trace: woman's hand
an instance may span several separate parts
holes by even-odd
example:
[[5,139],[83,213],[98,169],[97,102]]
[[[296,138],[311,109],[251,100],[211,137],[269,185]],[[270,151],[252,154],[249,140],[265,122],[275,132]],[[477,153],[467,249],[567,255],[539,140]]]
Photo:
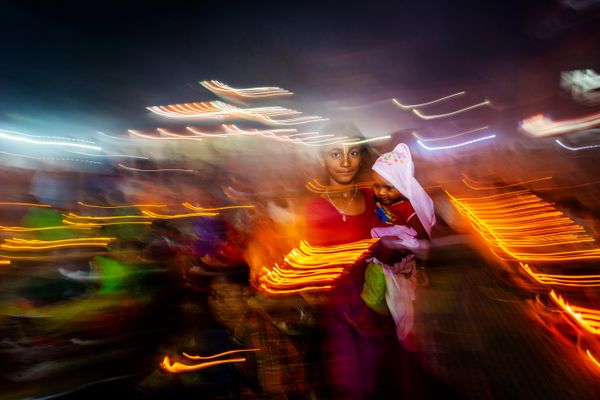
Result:
[[408,255],[412,253],[410,249],[402,245],[399,237],[395,236],[384,236],[375,243],[371,249],[371,255],[386,264],[391,265],[401,260]]

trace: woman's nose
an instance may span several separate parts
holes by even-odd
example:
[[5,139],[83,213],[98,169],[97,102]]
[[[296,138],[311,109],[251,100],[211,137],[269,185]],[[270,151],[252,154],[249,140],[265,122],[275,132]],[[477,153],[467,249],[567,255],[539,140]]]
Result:
[[349,155],[347,154],[343,154],[340,160],[340,165],[343,167],[348,167],[350,166],[350,162]]

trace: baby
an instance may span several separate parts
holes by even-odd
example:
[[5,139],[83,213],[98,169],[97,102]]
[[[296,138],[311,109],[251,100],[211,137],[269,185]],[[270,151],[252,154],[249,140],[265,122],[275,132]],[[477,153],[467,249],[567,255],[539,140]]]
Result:
[[372,237],[378,237],[382,243],[379,247],[396,253],[396,260],[386,263],[375,258],[371,259],[365,273],[365,283],[361,297],[374,310],[381,313],[390,312],[396,324],[398,337],[403,341],[410,332],[414,322],[413,302],[415,297],[416,271],[415,255],[424,250],[421,240],[430,238],[432,228],[435,223],[435,214],[432,200],[414,177],[414,166],[408,145],[401,143],[394,150],[379,157],[373,166],[373,190],[376,200],[375,212],[377,217],[371,232]]

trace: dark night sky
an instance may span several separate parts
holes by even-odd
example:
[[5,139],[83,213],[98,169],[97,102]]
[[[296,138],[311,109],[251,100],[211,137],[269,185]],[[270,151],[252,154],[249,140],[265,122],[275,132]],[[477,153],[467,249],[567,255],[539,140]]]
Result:
[[41,2],[16,1],[4,4],[1,15],[0,122],[4,127],[27,126],[52,130],[69,125],[83,129],[120,129],[147,124],[146,105],[213,99],[195,83],[203,79],[218,79],[233,86],[277,85],[290,89],[302,100],[375,99],[400,93],[435,92],[471,84],[502,88],[515,73],[524,50],[522,1],[424,1],[362,2],[355,5],[344,2],[324,6],[321,2],[303,2],[301,7],[285,3],[235,2],[162,2],[154,6],[144,2]]

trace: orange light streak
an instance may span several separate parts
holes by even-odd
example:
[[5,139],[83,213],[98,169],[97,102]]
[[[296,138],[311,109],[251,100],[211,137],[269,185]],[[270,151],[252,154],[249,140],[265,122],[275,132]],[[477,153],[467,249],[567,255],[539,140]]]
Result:
[[79,215],[72,213],[67,213],[66,215],[62,214],[66,217],[65,218],[71,221],[79,221],[83,222],[88,221],[116,220],[123,219],[148,219],[148,216],[144,215],[135,215],[113,216],[89,216]]
[[207,360],[216,358],[221,357],[227,355],[240,353],[247,352],[256,352],[261,350],[257,348],[252,348],[254,349],[247,349],[233,350],[220,353],[210,356],[204,356],[190,355],[184,352],[182,354],[187,358],[194,360]]
[[186,208],[196,211],[204,211],[202,212],[211,211],[218,211],[232,209],[243,209],[254,208],[254,205],[249,205],[229,206],[213,208],[206,208],[195,206],[188,202],[183,202],[185,203],[180,203]]
[[600,363],[591,353],[589,349],[588,350],[587,348],[586,353],[588,357],[596,367],[600,368]]
[[[459,212],[470,220],[472,226],[492,248],[495,254],[500,256],[498,251],[517,261],[572,261],[577,260],[600,259],[600,248],[594,244],[595,240],[581,227],[565,216],[551,204],[525,190],[511,192],[473,198],[456,198],[446,191],[451,202]],[[559,247],[566,245],[576,245],[580,247],[576,249],[570,248],[560,251],[549,251],[548,246]],[[534,248],[535,252],[526,250]]]
[[[524,185],[526,184],[552,179],[552,176],[547,176],[549,177],[546,177],[530,180],[502,186],[482,187],[478,187],[474,186],[468,183],[466,179],[461,180],[465,185],[471,189],[476,190],[494,190],[507,188]],[[467,178],[468,179],[469,178],[465,176],[465,178]]]
[[35,228],[21,227],[17,227],[0,226],[0,231],[13,232],[30,232],[50,230],[59,230],[71,229],[90,230],[94,227],[85,225],[86,226],[70,225],[62,225],[60,226],[55,226]]
[[566,275],[546,274],[534,272],[527,263],[519,263],[523,270],[527,272],[530,276],[538,282],[545,285],[552,285],[576,287],[593,287],[600,286],[600,275]]
[[199,82],[201,85],[218,96],[226,98],[232,98],[259,99],[276,97],[287,96],[291,96],[293,93],[285,89],[277,87],[265,87],[247,88],[241,89],[233,88],[223,83],[216,80],[207,80]]
[[246,362],[246,358],[234,358],[223,360],[218,360],[209,362],[205,362],[193,365],[188,365],[178,362],[172,362],[168,356],[165,356],[163,360],[160,365],[161,368],[166,371],[172,373],[178,373],[194,371],[200,370],[219,365],[234,363]]
[[71,247],[104,247],[117,238],[111,237],[100,237],[98,238],[81,238],[45,241],[43,240],[28,240],[15,238],[7,239],[2,243],[0,245],[0,249],[12,251],[27,250],[44,250]]
[[162,208],[167,207],[166,205],[158,204],[133,204],[129,205],[113,206],[105,206],[93,205],[78,201],[78,204],[87,207],[91,208],[108,209],[112,209],[135,208]]
[[341,245],[331,246],[312,246],[305,241],[301,241],[298,247],[289,252],[285,258],[285,262],[282,267],[276,264],[272,269],[263,268],[263,273],[259,279],[259,289],[269,294],[286,294],[327,290],[331,289],[333,283],[346,271],[347,267],[352,265],[361,257],[367,254],[370,248],[378,239],[369,239]]
[[185,218],[203,216],[216,216],[220,214],[216,212],[201,212],[181,214],[165,215],[167,214],[158,214],[150,211],[144,210],[143,214],[147,217],[159,219],[172,219]]
[[327,120],[318,116],[301,116],[299,111],[293,110],[278,106],[246,108],[241,108],[219,101],[212,101],[210,102],[199,102],[147,107],[149,111],[164,117],[181,119],[182,118],[205,119],[215,119],[222,120],[228,118],[238,119],[240,118],[253,120],[270,125],[292,125],[316,122]]
[[320,183],[317,179],[313,179],[305,184],[305,187],[310,191],[318,194],[342,192],[354,189],[356,187],[360,188],[364,188],[371,187],[372,183],[371,181],[363,182],[351,185],[338,186],[332,187],[334,186],[327,186]]
[[550,295],[554,302],[558,305],[569,315],[575,320],[580,327],[591,333],[596,335],[600,334],[600,311],[598,310],[580,307],[571,305],[562,298],[562,296],[558,295],[552,289]]
[[24,202],[0,202],[0,205],[15,206],[37,207],[43,207],[48,208],[52,205],[44,204],[30,203]]

